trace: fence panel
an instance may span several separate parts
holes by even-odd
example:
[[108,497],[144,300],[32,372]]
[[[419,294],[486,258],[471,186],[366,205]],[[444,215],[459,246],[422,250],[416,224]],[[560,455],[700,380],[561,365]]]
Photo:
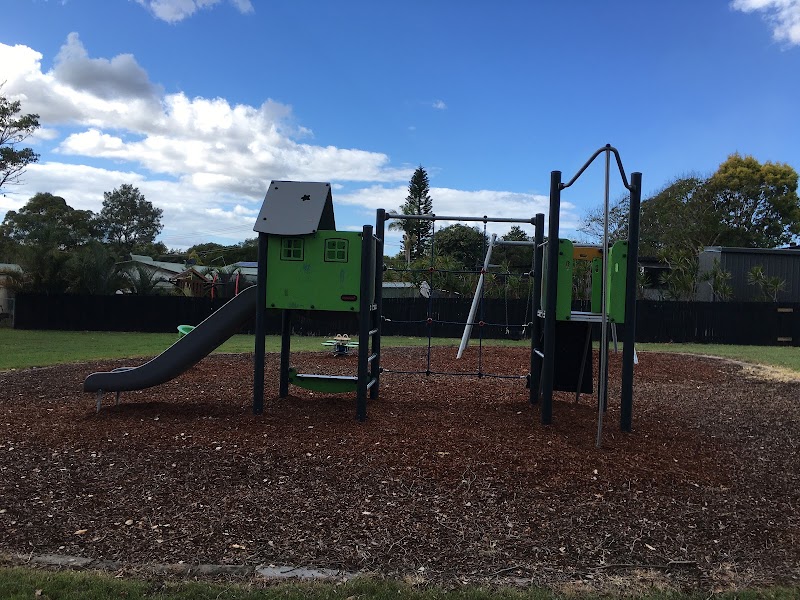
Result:
[[[756,345],[800,345],[800,303],[712,302],[678,302],[641,300],[637,306],[637,342],[687,342]],[[103,296],[19,294],[16,299],[14,328],[20,329],[173,332],[182,324],[196,325],[226,303],[228,299],[125,295]],[[468,298],[393,298],[383,300],[383,335],[391,336],[438,337],[461,338],[472,300]],[[532,319],[528,302],[523,300],[485,299],[474,320],[485,324],[473,328],[473,337],[521,339],[529,333],[523,325]],[[292,332],[299,335],[332,335],[338,333],[354,334],[358,330],[356,314],[318,311],[298,311],[292,314]],[[280,334],[280,312],[267,309],[267,333]],[[240,331],[253,332],[254,324],[250,321]],[[620,324],[618,334],[622,337],[625,326]]]

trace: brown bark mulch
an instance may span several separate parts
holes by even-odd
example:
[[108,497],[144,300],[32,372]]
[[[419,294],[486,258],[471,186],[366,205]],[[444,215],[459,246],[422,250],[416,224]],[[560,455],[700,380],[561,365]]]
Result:
[[[557,392],[552,426],[541,427],[522,380],[383,373],[379,399],[369,402],[367,423],[356,422],[354,394],[328,395],[292,387],[288,399],[277,398],[278,356],[267,355],[265,414],[252,416],[252,355],[211,355],[179,378],[157,388],[124,394],[118,407],[109,393],[101,413],[95,414],[93,395],[82,393],[82,381],[88,373],[136,363],[128,360],[0,372],[0,549],[12,553],[57,553],[136,563],[288,564],[365,571],[437,581],[464,581],[514,577],[549,585],[650,569],[676,581],[739,585],[795,582],[800,579],[800,383],[760,380],[747,376],[740,365],[708,358],[644,353],[635,371],[634,433],[619,430],[619,356],[611,355],[610,405],[604,419],[603,448],[595,449],[596,398]],[[526,374],[530,355],[523,348],[483,348],[482,371],[507,374]],[[307,373],[354,374],[356,359],[319,353],[293,353],[291,362]],[[382,364],[396,370],[426,369],[426,349],[385,349]],[[433,348],[433,369],[467,371],[476,368],[477,351],[457,362],[454,348]]]

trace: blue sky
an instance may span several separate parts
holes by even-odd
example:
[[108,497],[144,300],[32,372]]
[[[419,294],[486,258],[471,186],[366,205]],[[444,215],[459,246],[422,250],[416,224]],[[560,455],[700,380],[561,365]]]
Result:
[[[733,152],[800,167],[800,0],[625,0],[459,1],[147,0],[18,0],[5,3],[0,48],[1,92],[41,116],[42,129],[30,143],[42,157],[0,200],[0,217],[21,207],[36,191],[62,195],[72,207],[100,211],[104,192],[130,182],[164,212],[161,240],[173,249],[213,240],[228,245],[256,235],[251,231],[270,179],[332,181],[338,229],[354,229],[373,222],[375,208],[397,209],[403,202],[412,170],[420,164],[429,172],[435,213],[523,218],[546,211],[551,170],[560,170],[568,180],[594,151],[609,142],[619,150],[627,172],[642,171],[645,198],[683,174],[709,175]],[[581,218],[603,201],[603,169],[600,161],[562,197],[562,236],[575,238]],[[611,200],[623,194],[618,176],[611,179]],[[399,251],[399,239],[392,237],[386,252]]]

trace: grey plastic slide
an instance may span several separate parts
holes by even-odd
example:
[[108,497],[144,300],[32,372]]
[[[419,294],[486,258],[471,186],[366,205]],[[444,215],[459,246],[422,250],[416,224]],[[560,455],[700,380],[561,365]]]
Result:
[[188,334],[180,338],[171,346],[150,361],[138,367],[120,369],[109,372],[99,372],[91,374],[84,380],[84,392],[104,391],[115,392],[137,390],[159,385],[180,375],[210,353],[230,337],[235,334],[246,321],[254,315],[256,306],[257,286],[251,286],[240,293],[203,321]]

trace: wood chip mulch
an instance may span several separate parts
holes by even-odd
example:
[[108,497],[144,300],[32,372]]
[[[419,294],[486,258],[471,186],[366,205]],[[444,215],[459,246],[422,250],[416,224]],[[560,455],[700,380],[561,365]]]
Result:
[[[288,399],[277,398],[278,356],[267,355],[265,414],[252,415],[252,355],[213,355],[170,383],[151,389],[123,394],[119,406],[109,393],[97,415],[93,395],[82,393],[82,381],[88,373],[141,362],[128,360],[0,372],[0,552],[27,554],[57,553],[133,563],[287,564],[364,571],[435,582],[516,579],[551,585],[642,571],[658,572],[678,582],[737,586],[800,582],[800,382],[753,379],[739,365],[709,358],[643,353],[635,372],[634,433],[622,434],[619,428],[619,355],[612,355],[609,396],[601,450],[594,447],[597,422],[596,397],[557,393],[552,426],[540,426],[537,408],[528,405],[524,380],[383,373],[379,399],[369,402],[367,423],[356,422],[354,394],[328,395],[292,387]],[[483,348],[481,370],[509,375],[528,372],[529,354],[524,348]],[[322,353],[293,353],[292,362],[302,373],[355,374],[355,356],[335,357]],[[383,366],[397,370],[426,369],[426,349],[391,349],[382,352]],[[457,362],[454,348],[433,348],[432,370],[476,370],[477,350]]]

